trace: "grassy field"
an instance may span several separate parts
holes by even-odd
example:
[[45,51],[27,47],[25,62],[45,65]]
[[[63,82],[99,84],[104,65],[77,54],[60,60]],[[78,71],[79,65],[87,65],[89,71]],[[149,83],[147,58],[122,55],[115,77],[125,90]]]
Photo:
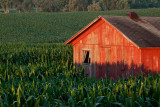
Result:
[[116,10],[112,11],[92,12],[77,12],[57,13],[21,13],[23,14],[16,13],[4,14],[0,14],[0,42],[9,42],[36,43],[61,43],[67,40],[68,39],[85,26],[98,16],[101,15],[126,15],[126,13],[130,11],[134,11],[138,13],[140,17],[141,16],[149,16],[156,17],[160,16],[160,8],[154,8],[152,9],[146,9],[126,10]]

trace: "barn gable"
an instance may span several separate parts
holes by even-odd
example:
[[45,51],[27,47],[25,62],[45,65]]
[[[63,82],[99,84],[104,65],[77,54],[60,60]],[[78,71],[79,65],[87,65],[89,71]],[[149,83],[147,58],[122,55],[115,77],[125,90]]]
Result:
[[140,48],[153,47],[160,47],[160,18],[158,17],[143,17],[139,18],[142,20],[138,21],[135,21],[126,16],[100,16],[92,22],[87,26],[75,35],[72,38],[65,42],[65,44],[72,44],[73,41],[81,36],[82,32],[83,33],[97,23],[102,20],[110,24],[123,34],[123,36],[134,44],[138,47]]
[[70,38],[70,39],[65,42],[65,44],[73,44],[73,41],[77,39],[80,35],[89,29],[95,24],[101,20],[102,20],[101,17],[99,17],[94,20],[89,24],[81,30],[76,34]]

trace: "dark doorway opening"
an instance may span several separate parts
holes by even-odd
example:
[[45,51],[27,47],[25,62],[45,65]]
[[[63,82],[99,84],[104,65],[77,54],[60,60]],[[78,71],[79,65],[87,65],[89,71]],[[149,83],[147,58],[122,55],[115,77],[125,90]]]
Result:
[[87,50],[83,51],[84,61],[83,63],[86,64],[90,64],[91,60],[90,55],[90,51],[85,51]]

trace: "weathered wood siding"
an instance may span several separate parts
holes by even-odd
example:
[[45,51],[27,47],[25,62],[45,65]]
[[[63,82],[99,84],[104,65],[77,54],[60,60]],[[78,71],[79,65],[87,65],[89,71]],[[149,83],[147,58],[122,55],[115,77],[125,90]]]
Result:
[[142,63],[144,66],[145,70],[148,70],[146,71],[151,72],[155,74],[160,73],[159,70],[160,72],[160,48],[143,48],[141,49],[142,51]]
[[127,76],[127,74],[130,74],[135,75],[140,72],[141,56],[141,51],[136,45],[131,42],[119,31],[110,24],[102,19],[101,19],[90,27],[89,29],[84,32],[77,38],[73,41],[74,53],[73,52],[74,57],[74,61],[77,65],[81,65],[83,61],[83,55],[82,50],[86,49],[91,51],[91,64],[89,67],[85,65],[86,72],[90,77],[103,78],[105,77],[105,75],[111,78],[115,79],[122,76]]

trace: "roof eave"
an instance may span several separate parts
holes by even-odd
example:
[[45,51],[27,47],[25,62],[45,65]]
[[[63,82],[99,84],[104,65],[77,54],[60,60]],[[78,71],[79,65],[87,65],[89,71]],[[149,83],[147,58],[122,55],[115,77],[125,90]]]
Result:
[[72,43],[73,39],[74,40],[81,34],[93,25],[99,20],[103,17],[100,16],[99,17],[95,19],[89,24],[83,28],[77,33],[74,35],[69,39],[65,42],[63,42],[67,45],[73,44]]

